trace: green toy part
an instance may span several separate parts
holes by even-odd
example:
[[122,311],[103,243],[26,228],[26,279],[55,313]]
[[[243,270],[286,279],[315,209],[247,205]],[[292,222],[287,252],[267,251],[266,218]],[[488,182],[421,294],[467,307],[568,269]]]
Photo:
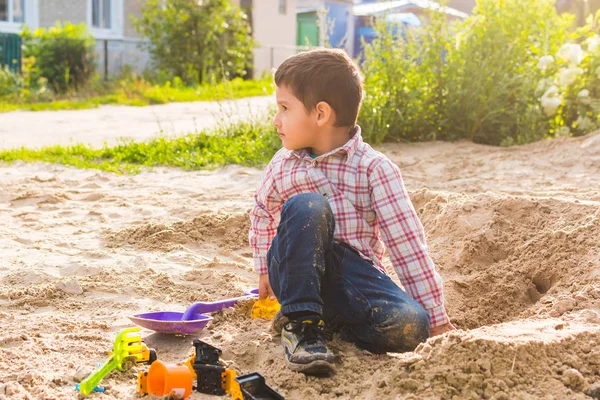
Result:
[[[103,364],[80,383],[79,388],[81,394],[87,395],[93,392],[94,388],[99,384],[101,380],[109,374],[112,370],[117,369],[121,371],[125,371],[131,369],[141,357],[144,347],[141,343],[141,336],[137,333],[141,330],[136,327],[131,328],[124,328],[118,332],[114,344],[112,354],[107,358]],[[136,333],[135,335],[127,335],[131,333]]]

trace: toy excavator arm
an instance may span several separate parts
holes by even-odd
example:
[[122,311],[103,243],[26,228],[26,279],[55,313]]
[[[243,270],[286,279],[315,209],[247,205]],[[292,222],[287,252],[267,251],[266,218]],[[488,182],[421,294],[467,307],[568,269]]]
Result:
[[119,362],[114,355],[108,358],[100,367],[80,383],[79,388],[80,392],[84,395],[90,394],[103,378],[109,374],[113,370],[119,366]]

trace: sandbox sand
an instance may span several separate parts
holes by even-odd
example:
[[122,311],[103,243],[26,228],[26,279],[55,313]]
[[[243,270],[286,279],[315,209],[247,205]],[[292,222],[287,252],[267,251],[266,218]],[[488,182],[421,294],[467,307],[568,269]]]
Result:
[[[336,339],[331,344],[337,356],[337,373],[329,378],[308,377],[286,370],[279,339],[269,329],[269,322],[248,318],[249,302],[219,313],[200,337],[222,349],[224,363],[241,373],[260,372],[286,399],[428,399],[587,399],[586,393],[600,397],[600,134],[574,139],[564,139],[505,149],[463,143],[388,144],[381,149],[400,166],[412,199],[425,227],[431,254],[445,280],[447,308],[459,331],[429,340],[412,353],[372,355]],[[118,330],[131,324],[126,316],[145,311],[184,310],[191,302],[236,296],[257,285],[247,239],[248,213],[261,170],[230,166],[216,171],[189,172],[159,168],[131,177],[55,165],[17,163],[0,169],[0,399],[77,399],[73,377],[87,372],[104,359]],[[192,338],[161,335],[142,330],[143,337],[164,362],[182,362],[190,355]],[[137,399],[135,372],[148,366],[140,366],[128,372],[113,372],[103,383],[107,392],[89,396],[94,399]],[[195,393],[191,399],[216,398]]]

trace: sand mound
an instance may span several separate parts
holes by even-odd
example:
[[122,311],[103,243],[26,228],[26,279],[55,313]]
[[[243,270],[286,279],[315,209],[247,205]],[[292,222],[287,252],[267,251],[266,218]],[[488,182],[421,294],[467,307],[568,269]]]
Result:
[[600,307],[600,275],[598,268],[600,257],[598,242],[600,235],[600,209],[596,203],[498,195],[490,193],[473,196],[420,190],[410,195],[428,233],[430,248],[444,279],[450,313],[459,327],[472,328],[535,314],[548,315],[555,317],[576,309]]
[[171,225],[167,225],[160,223],[150,223],[137,227],[124,229],[115,233],[109,233],[106,238],[108,247],[117,247],[126,244],[133,245],[141,249],[168,251],[176,248],[180,245],[187,245],[197,243],[210,243],[218,246],[223,250],[234,250],[248,247],[248,230],[250,226],[248,214],[208,214],[199,216],[188,222],[177,222]]

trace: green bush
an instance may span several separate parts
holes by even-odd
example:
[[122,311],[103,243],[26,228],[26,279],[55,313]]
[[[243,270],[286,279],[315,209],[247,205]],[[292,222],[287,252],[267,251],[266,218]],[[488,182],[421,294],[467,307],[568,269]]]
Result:
[[148,0],[142,7],[143,15],[141,19],[133,19],[136,28],[141,35],[148,40],[147,48],[152,57],[157,69],[170,80],[174,76],[179,77],[187,84],[195,84],[232,78],[245,75],[251,64],[254,44],[246,14],[230,0],[212,0],[208,1],[188,0]]
[[23,87],[23,81],[21,77],[9,69],[8,66],[0,67],[0,97],[12,97],[18,95]]
[[24,57],[33,57],[34,61],[31,82],[38,82],[40,77],[45,78],[50,88],[58,93],[64,93],[70,90],[80,90],[94,76],[95,66],[94,39],[88,32],[85,24],[74,25],[70,23],[58,24],[48,29],[41,28],[32,32],[27,28],[21,33],[24,44]]
[[494,145],[530,142],[552,134],[550,121],[542,112],[536,90],[542,74],[536,66],[541,55],[555,52],[567,37],[572,17],[561,17],[555,11],[552,0],[525,2],[521,0],[479,0],[472,16],[461,22],[450,22],[444,14],[432,11],[429,23],[421,28],[395,33],[386,22],[377,22],[376,29],[379,38],[366,47],[363,69],[365,73],[365,100],[360,119],[370,140],[422,140],[441,139],[450,140],[465,139]]
[[548,118],[540,111],[536,88],[541,76],[536,66],[541,55],[556,51],[565,40],[572,18],[559,16],[555,9],[553,0],[524,1],[520,0],[504,0],[500,8],[497,0],[483,0],[478,2],[475,14],[467,19],[459,29],[454,46],[450,49],[448,59],[449,78],[448,85],[446,131],[451,139],[465,138],[477,142],[497,145],[502,144],[530,142],[544,137],[549,131]]
[[365,96],[359,119],[368,140],[378,142],[385,140],[398,140],[421,141],[440,138],[439,134],[443,120],[444,95],[447,70],[444,66],[444,55],[450,35],[448,23],[441,14],[432,14],[430,23],[421,29],[411,28],[407,30],[398,25],[388,23],[382,19],[376,21],[375,27],[378,37],[369,45],[365,45],[365,53],[362,68],[365,78]]

